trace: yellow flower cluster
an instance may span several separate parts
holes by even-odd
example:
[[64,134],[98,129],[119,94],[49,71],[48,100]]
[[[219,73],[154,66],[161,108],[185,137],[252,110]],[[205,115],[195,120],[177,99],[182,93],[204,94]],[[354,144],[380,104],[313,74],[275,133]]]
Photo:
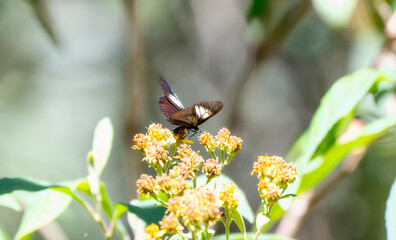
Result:
[[213,225],[220,217],[220,208],[216,205],[216,201],[214,193],[202,188],[196,188],[194,189],[190,189],[185,191],[183,195],[179,197],[174,197],[168,200],[168,212],[172,213],[176,216],[181,219],[183,223],[187,226],[191,225],[198,227],[205,223],[206,224]]
[[152,223],[152,224],[146,227],[145,234],[145,240],[160,240],[161,238],[165,233],[165,231],[163,230],[160,231],[159,226],[156,224]]
[[148,129],[147,135],[139,133],[134,136],[133,140],[135,144],[132,148],[135,149],[140,150],[144,156],[143,161],[147,161],[150,166],[155,167],[159,167],[164,168],[171,159],[168,157],[169,153],[168,148],[177,141],[173,137],[172,132],[166,128],[162,128],[162,124],[151,124]]
[[257,161],[254,164],[252,174],[256,173],[258,180],[259,178],[258,190],[262,198],[267,200],[271,205],[277,201],[282,195],[288,184],[292,183],[296,179],[297,175],[296,165],[292,162],[288,163],[284,161],[282,157],[276,156],[270,156],[266,155],[264,156],[259,156]]
[[226,128],[222,128],[215,137],[210,134],[211,133],[205,132],[200,135],[200,144],[204,146],[206,150],[212,154],[213,157],[214,153],[214,152],[217,147],[221,152],[226,151],[228,156],[227,157],[227,161],[223,164],[227,164],[233,159],[232,157],[236,155],[242,148],[242,146],[243,140],[240,138],[236,136],[231,135],[230,131]]
[[221,167],[217,160],[211,159],[207,159],[209,160],[206,160],[203,166],[202,171],[208,179],[211,179],[220,175],[221,171]]
[[237,187],[237,186],[232,183],[231,183],[228,185],[223,184],[223,186],[219,194],[219,199],[222,203],[222,206],[227,207],[228,207],[231,209],[235,209],[237,208],[239,203],[237,198],[234,196],[234,192]]
[[177,152],[178,152],[182,165],[183,164],[187,166],[190,172],[189,177],[193,179],[196,178],[197,173],[204,160],[199,154],[199,150],[198,152],[193,151],[190,145],[182,144],[179,148]]
[[179,231],[182,231],[184,228],[180,223],[178,218],[172,213],[171,213],[167,215],[164,215],[163,219],[159,223],[161,227],[162,230],[169,234],[175,234]]
[[154,196],[158,196],[162,192],[166,194],[169,198],[175,196],[179,196],[183,194],[185,190],[189,189],[191,187],[188,183],[187,179],[182,176],[169,176],[166,174],[161,175],[154,178],[150,175],[142,174],[139,180],[137,180],[137,191],[140,197],[144,193],[147,197]]

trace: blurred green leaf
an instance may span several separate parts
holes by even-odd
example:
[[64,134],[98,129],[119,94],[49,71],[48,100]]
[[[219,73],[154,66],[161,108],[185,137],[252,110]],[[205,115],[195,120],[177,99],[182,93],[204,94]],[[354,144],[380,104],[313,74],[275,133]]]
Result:
[[237,225],[241,233],[246,237],[246,229],[243,219],[241,215],[238,211],[233,211],[231,218]]
[[[293,240],[293,238],[288,238],[273,234],[261,234],[258,238],[258,240]],[[239,233],[231,233],[230,235],[230,239],[233,240],[243,240],[244,238],[243,234]],[[218,235],[213,237],[212,240],[221,240],[226,239],[226,235],[224,234],[220,235]],[[247,233],[247,239],[253,239],[253,238],[255,235],[256,234],[252,232],[248,232],[250,233]]]
[[69,205],[72,198],[69,196],[54,190],[50,189],[33,194],[29,200],[29,204],[26,208],[22,221],[16,234],[15,239],[21,239],[27,236],[56,219]]
[[158,223],[163,217],[165,213],[166,209],[165,207],[154,205],[157,203],[153,200],[151,200],[143,201],[136,200],[130,203],[121,203],[123,202],[118,203],[113,206],[116,211],[115,216],[120,216],[127,211],[132,213],[136,215],[143,220],[148,224],[154,223],[158,224]]
[[181,236],[177,235],[173,235],[170,239],[169,237],[169,240],[182,240],[183,238]]
[[[386,77],[382,72],[369,69],[365,69],[356,72],[356,73],[342,77],[332,86],[322,99],[321,103],[314,115],[307,133],[307,136],[301,156],[297,160],[299,167],[300,174],[303,175],[310,171],[316,170],[314,169],[320,166],[318,164],[311,160],[320,145],[325,139],[329,133],[340,120],[349,115],[361,100],[373,87],[378,81],[382,80]],[[313,164],[315,166],[308,166]]]
[[387,239],[390,240],[396,239],[396,178],[390,190],[389,196],[386,203],[385,218],[385,222],[387,234]]
[[395,10],[396,8],[396,0],[386,0],[387,4],[388,3],[392,10]]
[[255,18],[260,18],[264,17],[269,7],[271,0],[253,0],[249,9],[247,16],[249,21]]
[[128,211],[127,218],[129,225],[131,228],[135,239],[144,239],[146,223],[140,218],[134,214],[129,212]]
[[57,46],[59,45],[59,42],[56,36],[49,16],[48,11],[44,3],[44,1],[40,0],[28,0],[27,3],[31,5],[33,11],[39,23],[46,33],[52,42]]
[[[102,182],[100,182],[100,192],[102,199],[101,201],[102,207],[107,216],[111,218],[113,214],[112,211],[113,211],[111,205],[112,207],[111,201],[107,193],[107,191],[104,183]],[[77,181],[76,182],[76,190],[80,191],[86,194],[92,198],[94,198],[94,196],[92,194],[89,183],[87,179],[81,179]]]
[[46,189],[50,187],[50,186],[42,184],[35,180],[31,180],[24,178],[1,178],[0,181],[0,195],[11,193],[14,191],[18,190],[29,191],[41,191]]
[[339,163],[354,149],[362,147],[366,148],[370,144],[375,140],[380,137],[384,134],[391,128],[396,126],[396,118],[386,118],[377,120],[365,126],[360,134],[353,139],[345,143],[341,144],[336,143],[323,155],[319,156],[321,164],[316,170],[308,173],[302,176],[301,183],[298,192],[303,192],[317,185],[330,174]]
[[8,234],[1,228],[0,229],[0,239],[3,240],[10,240],[10,238]]
[[341,1],[337,0],[338,1],[332,0],[313,0],[312,3],[318,14],[328,25],[335,27],[343,27],[347,25],[353,14],[357,5],[357,0],[345,0]]
[[10,194],[0,195],[0,206],[8,207],[9,208],[19,212],[22,210],[22,206],[21,205],[13,195]]
[[[246,219],[251,223],[253,223],[255,217],[253,212],[247,199],[245,194],[242,190],[242,189],[238,187],[238,188],[235,189],[235,195],[238,199],[239,200],[239,204],[237,209],[245,219]],[[214,189],[214,185],[216,182],[216,188],[214,192],[215,192],[216,196],[218,196],[222,186],[225,184],[233,183],[233,184],[237,185],[232,179],[223,174],[221,175],[220,175],[218,179],[216,178],[212,180],[209,184],[204,187],[212,191]],[[196,180],[197,184],[197,186],[202,186],[206,184],[207,179],[205,175],[199,175]]]
[[95,130],[93,142],[92,154],[94,159],[94,168],[97,175],[99,176],[104,168],[108,160],[112,146],[113,136],[113,127],[110,118],[106,117],[99,122]]

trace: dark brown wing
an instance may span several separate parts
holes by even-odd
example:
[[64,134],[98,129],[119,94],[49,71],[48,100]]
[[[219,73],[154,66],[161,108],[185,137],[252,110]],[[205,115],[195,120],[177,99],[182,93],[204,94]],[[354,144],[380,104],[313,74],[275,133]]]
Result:
[[177,96],[173,91],[167,82],[160,76],[157,80],[161,85],[162,88],[165,94],[161,96],[159,100],[159,106],[162,113],[165,118],[170,122],[171,122],[170,117],[175,113],[184,109],[184,108],[181,102]]
[[193,105],[193,111],[195,115],[195,126],[197,126],[203,123],[210,118],[217,114],[223,107],[223,103],[220,101],[202,101]]
[[222,109],[223,105],[221,101],[204,101],[197,103],[192,106],[175,113],[170,117],[170,122],[175,125],[180,126],[184,126],[188,128],[195,127],[201,124],[216,114]]
[[195,121],[194,119],[195,115],[193,112],[193,106],[186,108],[171,115],[171,116],[168,121],[175,125],[179,126],[183,126],[187,128],[191,128],[198,125],[195,125]]

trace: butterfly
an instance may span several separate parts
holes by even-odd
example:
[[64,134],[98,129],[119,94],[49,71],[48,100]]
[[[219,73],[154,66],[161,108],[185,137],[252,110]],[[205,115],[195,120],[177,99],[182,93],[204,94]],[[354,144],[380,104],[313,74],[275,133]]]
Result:
[[194,134],[199,130],[198,125],[203,123],[210,118],[217,114],[223,107],[223,103],[220,101],[203,101],[196,103],[189,107],[184,108],[181,102],[177,96],[166,81],[160,76],[157,79],[160,84],[164,92],[164,94],[160,97],[159,102],[159,106],[162,113],[165,118],[172,124],[178,126],[172,131],[177,134],[185,130],[194,132]]

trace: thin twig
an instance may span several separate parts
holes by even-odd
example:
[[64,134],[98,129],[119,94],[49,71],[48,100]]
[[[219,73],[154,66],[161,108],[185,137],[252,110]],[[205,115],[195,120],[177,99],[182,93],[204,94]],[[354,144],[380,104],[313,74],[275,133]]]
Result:
[[238,114],[239,112],[241,99],[243,95],[243,90],[249,80],[253,79],[253,77],[258,68],[268,59],[278,52],[283,44],[288,35],[311,7],[311,0],[301,0],[293,6],[289,8],[289,10],[285,13],[283,17],[270,33],[255,47],[250,51],[248,59],[244,69],[233,87],[234,87],[232,94],[229,94],[231,101],[230,106],[233,106],[229,116],[230,128],[235,129],[238,124]]

